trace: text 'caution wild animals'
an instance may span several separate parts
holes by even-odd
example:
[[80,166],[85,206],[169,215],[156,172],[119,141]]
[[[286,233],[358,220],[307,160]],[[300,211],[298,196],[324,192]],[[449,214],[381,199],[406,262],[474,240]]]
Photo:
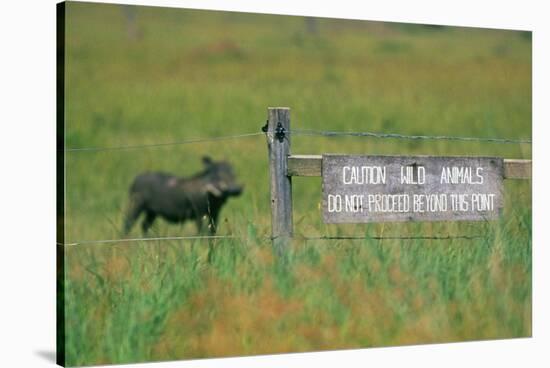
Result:
[[322,155],[323,211],[324,221],[328,223],[351,223],[397,221],[438,221],[483,220],[496,219],[503,208],[503,160],[499,158],[469,157],[386,156]]

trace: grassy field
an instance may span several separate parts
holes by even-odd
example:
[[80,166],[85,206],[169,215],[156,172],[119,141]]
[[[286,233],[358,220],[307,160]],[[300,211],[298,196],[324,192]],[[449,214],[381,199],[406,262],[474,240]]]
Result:
[[[501,220],[489,223],[428,223],[349,225],[322,224],[320,178],[294,178],[294,221],[296,236],[343,235],[387,235],[408,236],[483,235],[476,240],[414,240],[294,241],[287,264],[276,263],[267,237],[270,233],[269,191],[266,142],[262,135],[227,141],[129,150],[66,153],[66,242],[120,238],[128,188],[135,175],[146,170],[160,170],[190,176],[201,167],[200,158],[205,154],[232,162],[245,189],[242,196],[229,202],[222,212],[219,234],[236,235],[236,239],[123,243],[66,246],[66,358],[69,365],[144,361],[518,337],[531,335],[531,182],[506,180],[506,206]],[[68,148],[121,146],[179,141],[193,138],[258,132],[265,121],[267,106],[290,106],[293,128],[436,135],[531,138],[531,33],[521,32],[320,19],[310,28],[303,17],[274,16],[141,7],[132,11],[122,6],[68,3],[66,31],[66,144]],[[509,158],[531,158],[531,146],[526,144],[305,137],[293,137],[292,152],[306,154],[334,153],[488,155]],[[151,232],[155,236],[195,235],[193,225],[175,226],[158,221]],[[136,226],[131,236],[141,236]]]

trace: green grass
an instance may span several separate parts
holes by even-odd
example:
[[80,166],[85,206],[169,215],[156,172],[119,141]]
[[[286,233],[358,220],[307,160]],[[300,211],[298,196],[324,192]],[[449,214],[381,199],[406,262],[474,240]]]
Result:
[[[501,222],[422,223],[355,225],[327,225],[322,223],[320,178],[293,179],[295,233],[306,236],[333,235],[483,235],[481,239],[438,241],[414,240],[294,241],[286,266],[275,263],[267,237],[270,233],[269,191],[266,142],[262,136],[227,141],[120,151],[66,153],[66,242],[119,238],[128,188],[135,175],[145,170],[162,170],[186,176],[200,170],[200,157],[206,154],[232,162],[245,189],[243,195],[223,208],[219,233],[237,235],[236,239],[205,241],[172,241],[70,246],[66,248],[66,340],[67,364],[74,365],[172,359],[531,336],[531,181],[506,181],[506,206]],[[308,32],[303,18],[141,7],[136,9],[137,37],[130,38],[122,6],[70,3],[67,7],[66,67],[66,146],[72,148],[147,144],[259,131],[265,121],[267,106],[290,106],[292,128],[436,135],[518,138],[531,138],[531,44],[529,33],[446,27],[436,29],[412,25],[320,19],[316,35]],[[467,155],[531,158],[531,145],[436,141],[402,141],[389,139],[294,137],[291,151],[304,154],[339,153]],[[195,235],[193,225],[175,226],[159,221],[151,232],[157,236]],[[131,236],[140,236],[137,226]]]

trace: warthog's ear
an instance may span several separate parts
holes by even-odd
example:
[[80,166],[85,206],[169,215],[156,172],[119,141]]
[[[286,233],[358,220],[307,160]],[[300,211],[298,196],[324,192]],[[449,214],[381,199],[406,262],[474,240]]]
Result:
[[213,163],[212,159],[208,156],[203,156],[202,159],[202,161],[205,166],[209,166],[213,164]]
[[222,192],[211,183],[207,183],[205,187],[206,192],[211,194],[217,197],[220,197],[222,194]]

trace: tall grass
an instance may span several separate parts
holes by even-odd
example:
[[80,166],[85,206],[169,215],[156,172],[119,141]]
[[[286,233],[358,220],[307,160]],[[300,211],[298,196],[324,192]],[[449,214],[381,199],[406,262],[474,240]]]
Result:
[[75,246],[68,249],[69,266],[67,272],[67,352],[70,364],[107,363],[299,351],[517,337],[531,335],[531,266],[530,213],[518,210],[514,220],[485,226],[484,238],[465,242],[461,240],[437,241],[416,240],[400,241],[361,240],[332,242],[312,241],[294,243],[287,263],[275,262],[268,242],[248,238],[247,242],[233,239],[214,240],[211,249],[201,241],[164,242],[156,244]]
[[[173,241],[67,246],[66,251],[66,363],[74,365],[376,346],[531,336],[531,189],[529,181],[506,181],[506,207],[501,221],[492,222],[325,225],[320,218],[320,178],[297,178],[293,181],[295,237],[286,265],[275,262],[267,236],[270,232],[267,155],[265,140],[259,136],[230,141],[134,150],[67,153],[67,242],[119,238],[128,187],[135,174],[148,170],[161,170],[187,176],[199,170],[202,154],[231,161],[245,187],[244,194],[223,208],[219,233],[236,235],[236,239]],[[393,132],[408,134],[527,138],[531,136],[531,45],[529,33],[462,28],[429,28],[421,26],[320,19],[316,33],[309,32],[303,18],[139,7],[135,14],[137,33],[129,32],[127,15],[121,6],[69,3],[67,9],[66,143],[68,147],[112,146],[154,143],[258,131],[265,121],[266,106],[291,106],[293,128]],[[510,158],[531,158],[531,146],[467,142],[431,142],[295,136],[292,143],[293,153],[338,153],[488,155]],[[371,235],[446,235],[482,235],[474,240],[372,240]],[[157,222],[152,235],[192,235],[193,225],[178,226]],[[366,235],[362,241],[303,241],[299,235]]]

